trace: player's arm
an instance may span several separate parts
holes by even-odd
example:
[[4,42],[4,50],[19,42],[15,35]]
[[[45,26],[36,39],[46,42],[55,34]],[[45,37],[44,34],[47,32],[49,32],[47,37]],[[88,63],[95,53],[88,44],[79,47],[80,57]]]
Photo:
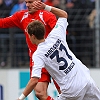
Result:
[[20,27],[20,23],[19,16],[20,14],[19,13],[15,13],[14,15],[4,18],[0,18],[0,28],[7,28],[16,27]]
[[49,6],[44,3],[40,1],[36,1],[34,2],[33,3],[33,8],[37,10],[43,9],[49,11],[50,11],[54,14],[59,17],[68,18],[67,12],[65,12],[65,11],[58,8]]
[[31,78],[28,83],[20,97],[19,96],[18,100],[24,100],[33,90],[38,82],[39,78],[41,78],[41,70],[44,65],[44,63],[37,55],[33,55],[32,60],[33,58],[34,64],[32,71]]
[[32,77],[29,81],[25,89],[21,95],[17,100],[23,100],[31,93],[33,89],[36,85],[38,82],[39,78],[35,77]]

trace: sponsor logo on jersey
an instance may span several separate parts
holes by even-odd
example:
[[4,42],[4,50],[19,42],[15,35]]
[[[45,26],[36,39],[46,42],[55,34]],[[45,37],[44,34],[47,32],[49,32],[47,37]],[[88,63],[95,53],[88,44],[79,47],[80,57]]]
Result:
[[40,18],[45,25],[46,25],[46,24],[43,18],[43,12],[40,12],[39,15]]

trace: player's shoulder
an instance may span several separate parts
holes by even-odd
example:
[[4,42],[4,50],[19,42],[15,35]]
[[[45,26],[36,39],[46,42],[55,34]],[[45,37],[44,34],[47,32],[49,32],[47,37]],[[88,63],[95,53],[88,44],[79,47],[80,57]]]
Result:
[[39,12],[43,12],[43,14],[48,15],[55,15],[53,13],[45,10],[39,10]]
[[22,14],[28,13],[28,10],[22,10],[15,13],[18,14],[24,15]]
[[22,17],[25,16],[23,17],[28,16],[28,11],[26,10],[20,10],[22,11],[17,11],[13,16],[13,17],[18,18],[21,20]]

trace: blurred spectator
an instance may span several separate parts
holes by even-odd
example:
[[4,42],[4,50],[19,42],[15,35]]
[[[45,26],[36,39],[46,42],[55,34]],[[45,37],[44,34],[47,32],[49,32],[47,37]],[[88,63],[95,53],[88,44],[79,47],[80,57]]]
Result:
[[80,42],[78,40],[78,32],[79,28],[80,24],[79,26],[79,21],[81,17],[80,18],[81,12],[81,8],[80,7],[81,3],[80,0],[65,0],[66,11],[67,11],[69,16],[68,19],[69,24],[68,29],[68,36],[67,40],[70,48],[79,59],[80,59],[80,54],[78,46],[77,46]]
[[[86,19],[87,19],[87,25],[89,26],[87,28],[88,28],[88,37],[89,39],[86,39],[87,45],[88,47],[85,49],[89,51],[88,55],[91,61],[90,62],[91,67],[94,67],[95,66],[95,62],[94,62],[95,61],[94,59],[95,59],[95,54],[93,53],[95,51],[95,48],[93,47],[94,46],[95,35],[94,32],[95,32],[94,22],[95,22],[95,16],[96,16],[95,4],[96,0],[90,0],[91,1],[90,4],[88,4],[89,7],[90,9],[88,15],[86,16]],[[93,44],[91,45],[91,44]],[[88,45],[89,45],[89,46]]]
[[45,3],[46,4],[52,6],[59,7],[60,1],[61,0],[46,0]]
[[4,0],[4,1],[6,5],[6,6],[10,6],[13,2],[13,0]]
[[91,9],[91,10],[88,16],[87,15],[87,19],[89,23],[89,27],[92,28],[94,27],[94,22],[96,14],[95,4],[95,0],[91,0],[91,7],[90,5]]
[[42,0],[40,1],[45,2],[47,0]]
[[[11,10],[14,5],[19,1],[17,0],[4,0],[5,3],[8,8],[9,12]],[[5,7],[5,9],[6,9],[6,8]]]
[[[81,13],[82,19],[83,21],[80,22],[81,29],[80,27],[81,31],[82,30],[81,34],[83,35],[80,35],[80,40],[81,38],[80,42],[81,40],[81,45],[85,45],[83,47],[82,46],[80,50],[81,50],[82,53],[82,49],[84,53],[83,58],[85,54],[86,56],[87,54],[87,58],[84,58],[88,60],[86,61],[90,63],[89,65],[92,67],[96,66],[94,64],[94,60],[93,60],[95,56],[93,52],[94,52],[94,47],[93,49],[94,43],[94,27],[92,30],[91,27],[89,25],[89,21],[87,21],[87,18],[91,13],[94,9],[95,7],[95,0],[85,0],[85,2],[83,2],[82,1],[81,6],[83,9]],[[81,57],[82,59],[82,56]]]
[[[2,66],[2,67],[6,65],[7,63],[7,56],[9,49],[9,40],[8,36],[9,32],[9,29],[5,28],[7,29],[0,29],[0,66]],[[6,5],[4,1],[5,0],[0,0],[0,18],[3,18],[9,16],[9,11],[10,13],[9,9],[8,5],[7,7]],[[6,9],[6,10],[5,11],[5,9]],[[8,9],[8,10],[7,11],[7,9]]]
[[26,7],[25,0],[18,0],[18,3],[14,5],[12,9],[11,10],[10,15],[11,15],[18,11],[22,10],[27,9]]
[[[25,37],[24,37],[21,35],[25,35],[24,34],[22,30],[18,28],[15,28],[12,30],[16,37],[15,38],[15,42],[14,40],[15,44],[15,48],[14,46],[15,50],[16,54],[15,52],[16,55],[15,56],[16,63],[15,61],[15,66],[19,66],[24,65],[26,61],[24,60],[28,59],[24,57],[26,57],[26,54],[24,53],[28,53],[27,49],[27,45],[26,47],[24,46],[23,48],[23,44],[26,44]],[[18,0],[18,3],[14,5],[12,9],[11,10],[10,15],[12,15],[16,12],[22,10],[27,9],[25,2],[25,0]],[[22,37],[18,37],[20,36],[22,36]]]
[[11,11],[7,10],[9,7],[8,8],[3,0],[0,0],[0,17],[2,18],[6,16],[7,18],[9,16],[9,12]]
[[93,45],[93,35],[90,30],[89,27],[88,22],[87,24],[87,19],[86,19],[87,17],[93,9],[95,6],[94,4],[95,0],[94,1],[92,0],[66,0],[66,11],[67,11],[69,15],[68,20],[69,24],[68,29],[68,39],[67,37],[69,44],[69,45],[71,49],[75,54],[78,58],[84,62],[82,59],[84,58],[84,55],[87,55],[89,58],[91,62],[90,61],[90,66],[93,66],[93,47],[92,49]]
[[66,11],[67,9],[71,9],[74,8],[72,9],[80,8],[80,1],[82,0],[65,0],[66,6]]
[[96,9],[93,9],[89,15],[88,14],[87,19],[89,23],[89,27],[92,29],[94,28],[94,23],[96,15]]

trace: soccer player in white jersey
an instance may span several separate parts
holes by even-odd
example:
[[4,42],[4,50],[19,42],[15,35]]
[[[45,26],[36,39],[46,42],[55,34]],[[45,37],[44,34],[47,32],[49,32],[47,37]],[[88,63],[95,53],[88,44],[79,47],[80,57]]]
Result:
[[57,99],[58,100],[100,100],[100,91],[97,87],[95,83],[91,77],[89,71],[89,69],[79,60],[76,57],[70,50],[66,42],[66,29],[68,25],[67,18],[68,16],[66,12],[60,9],[46,5],[43,3],[39,1],[40,2],[35,2],[33,3],[33,7],[38,10],[39,9],[44,9],[50,11],[59,17],[57,22],[55,26],[46,39],[44,38],[45,32],[46,31],[44,26],[39,20],[31,22],[27,27],[27,31],[29,35],[29,37],[32,43],[37,45],[38,46],[36,51],[35,52],[32,57],[34,65],[33,67],[34,67],[32,71],[32,77],[29,82],[22,94],[19,98],[18,100],[23,100],[33,89],[36,85],[39,79],[40,77],[41,79],[41,70],[43,66],[47,66],[45,67],[50,74],[56,81],[60,87],[61,91],[61,93]]

